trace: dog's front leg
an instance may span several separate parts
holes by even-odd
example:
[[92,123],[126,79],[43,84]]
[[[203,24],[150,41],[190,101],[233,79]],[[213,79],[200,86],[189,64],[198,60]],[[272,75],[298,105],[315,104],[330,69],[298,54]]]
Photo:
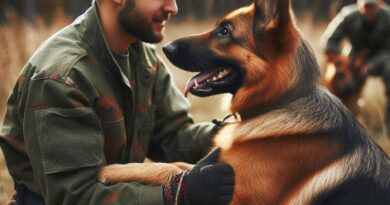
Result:
[[115,164],[106,166],[102,168],[98,174],[98,179],[103,182],[108,182],[113,183],[134,181],[146,184],[155,185],[162,185],[166,184],[172,174],[173,175],[178,174],[193,167],[191,165],[184,163],[179,162],[174,164],[162,163],[139,163],[119,164]]

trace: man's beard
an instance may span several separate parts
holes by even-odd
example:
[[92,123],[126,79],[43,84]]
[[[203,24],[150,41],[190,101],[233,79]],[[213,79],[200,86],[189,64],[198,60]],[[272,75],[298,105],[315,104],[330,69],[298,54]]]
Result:
[[148,22],[148,19],[140,12],[134,9],[134,4],[133,0],[127,0],[124,6],[119,12],[117,18],[119,24],[124,31],[129,34],[134,36],[138,39],[145,42],[152,43],[158,43],[162,41],[163,35],[159,34],[155,34],[151,25],[151,22]]

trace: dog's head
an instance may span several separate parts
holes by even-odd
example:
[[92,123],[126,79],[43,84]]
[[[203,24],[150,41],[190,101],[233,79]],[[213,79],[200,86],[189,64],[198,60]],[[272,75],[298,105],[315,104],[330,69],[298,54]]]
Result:
[[[300,35],[295,26],[291,11],[289,0],[257,0],[248,7],[241,8],[232,12],[219,21],[212,31],[202,34],[179,39],[166,45],[163,49],[166,55],[171,62],[182,69],[193,72],[201,72],[187,83],[185,94],[191,93],[198,96],[208,96],[223,93],[230,93],[234,94],[231,110],[235,112],[242,112],[255,109],[256,107],[268,105],[282,96],[290,90],[306,89],[313,86],[315,79],[316,71],[306,74],[302,65],[308,60],[316,69],[316,63],[306,44],[301,40]],[[307,86],[303,85],[301,81],[306,81]]]

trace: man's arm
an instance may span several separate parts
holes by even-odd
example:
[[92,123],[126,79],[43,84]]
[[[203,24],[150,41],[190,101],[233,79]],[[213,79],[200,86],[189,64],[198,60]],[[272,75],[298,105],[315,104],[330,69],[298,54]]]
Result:
[[172,77],[164,65],[161,62],[157,72],[154,93],[156,104],[156,117],[155,126],[151,141],[148,155],[152,160],[173,162],[174,161],[183,161],[193,163],[195,162],[205,155],[209,150],[211,146],[211,139],[216,130],[214,124],[210,123],[202,123],[194,124],[192,118],[188,112],[190,105],[174,83]]
[[73,86],[51,79],[32,80],[27,92],[22,95],[27,98],[23,113],[25,113],[23,121],[27,150],[35,175],[47,204],[143,204],[150,204],[157,205],[163,203],[162,187],[145,186],[138,183],[120,183],[113,185],[107,185],[97,181],[96,174],[101,166],[105,166],[105,158],[103,150],[104,142],[104,135],[98,119],[90,101],[77,86]]
[[387,28],[389,31],[387,36],[385,42],[384,41],[381,49],[380,52],[370,58],[367,62],[365,66],[369,67],[366,69],[370,72],[372,72],[376,73],[375,71],[379,70],[380,69],[384,69],[381,67],[386,66],[388,66],[384,64],[389,61],[390,58],[390,28]]
[[327,55],[332,55],[339,54],[341,49],[340,48],[340,44],[345,35],[346,29],[346,24],[345,20],[346,16],[349,12],[348,13],[348,9],[344,8],[331,22],[328,26],[323,35],[321,40],[322,42],[321,43],[323,46]]

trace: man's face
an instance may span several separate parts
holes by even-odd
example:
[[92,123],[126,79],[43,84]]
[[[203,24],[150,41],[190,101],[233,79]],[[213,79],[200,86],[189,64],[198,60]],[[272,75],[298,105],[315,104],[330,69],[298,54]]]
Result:
[[380,5],[377,3],[369,3],[371,4],[366,4],[361,6],[360,10],[362,14],[364,19],[369,22],[374,22],[376,19],[380,10]]
[[124,0],[125,2],[123,6],[120,10],[117,17],[118,22],[122,29],[129,34],[134,36],[139,39],[145,42],[154,43],[161,42],[164,36],[165,25],[171,15],[177,13],[178,9],[177,10],[176,0]]

